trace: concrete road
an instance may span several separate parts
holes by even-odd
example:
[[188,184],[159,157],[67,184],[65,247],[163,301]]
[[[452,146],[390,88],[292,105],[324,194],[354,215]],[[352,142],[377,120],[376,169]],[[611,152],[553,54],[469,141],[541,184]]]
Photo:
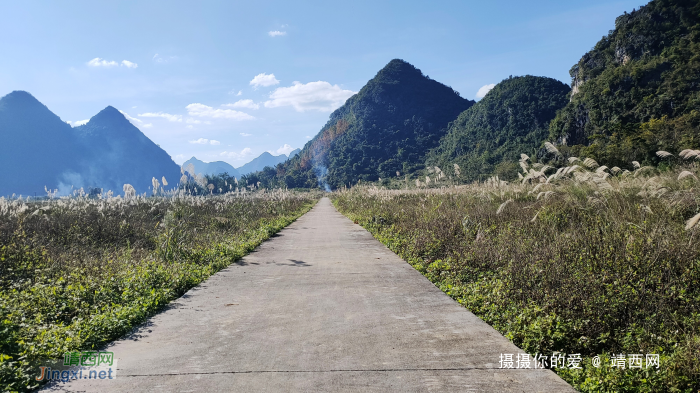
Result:
[[51,390],[104,392],[108,391],[237,392],[454,392],[560,392],[574,390],[551,371],[539,369],[499,369],[499,355],[524,353],[503,336],[450,298],[363,229],[336,211],[328,199],[324,197],[311,211],[241,260],[215,275],[177,300],[130,336],[114,343],[108,348],[118,359],[118,374],[115,380],[80,380],[48,386]]

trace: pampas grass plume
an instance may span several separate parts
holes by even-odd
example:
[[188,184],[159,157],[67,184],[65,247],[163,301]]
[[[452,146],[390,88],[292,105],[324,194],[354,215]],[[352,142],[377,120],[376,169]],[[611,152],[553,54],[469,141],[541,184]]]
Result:
[[508,200],[501,204],[498,209],[496,213],[496,214],[500,214],[505,208],[507,205],[513,202],[513,199],[508,199]]
[[697,181],[697,177],[692,173],[688,171],[683,171],[679,174],[678,179],[679,181],[687,177],[692,177],[696,179]]
[[528,166],[524,161],[520,161],[519,164],[522,169],[525,172],[523,173],[528,173]]
[[692,229],[700,220],[700,213],[698,213],[687,221],[686,224],[685,229],[688,230]]
[[557,148],[551,143],[549,142],[545,142],[544,147],[545,145],[545,148],[549,153],[554,154],[558,156],[561,155],[561,154]]
[[587,158],[583,161],[583,165],[590,169],[592,169],[598,167],[599,165],[596,161],[591,158]]

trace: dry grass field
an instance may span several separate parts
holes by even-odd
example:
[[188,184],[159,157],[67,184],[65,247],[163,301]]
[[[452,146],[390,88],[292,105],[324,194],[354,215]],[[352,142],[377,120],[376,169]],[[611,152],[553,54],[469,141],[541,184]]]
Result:
[[249,252],[259,244],[309,210],[319,197],[319,193],[300,193],[284,191],[262,191],[211,196],[194,196],[178,194],[160,197],[137,196],[125,188],[125,197],[108,194],[90,197],[78,191],[72,197],[48,198],[42,200],[0,199],[0,391],[25,391],[36,387],[37,366],[49,359],[61,359],[66,351],[96,349],[121,336],[188,290]]
[[[590,159],[569,158],[559,168],[530,163],[528,156],[522,156],[520,181],[509,183],[493,178],[483,183],[457,186],[438,168],[433,168],[430,176],[411,184],[399,181],[395,190],[368,185],[334,193],[333,200],[339,210],[366,228],[448,294],[531,354],[582,354],[582,370],[560,369],[556,372],[580,391],[632,392],[673,391],[696,392],[700,387],[700,194],[695,151],[684,151],[670,170],[632,164],[631,171],[602,166]],[[610,367],[610,356],[621,354],[660,354],[660,368],[624,369]],[[592,367],[593,356],[602,358],[602,367]],[[659,151],[659,155],[672,159],[669,153]]]

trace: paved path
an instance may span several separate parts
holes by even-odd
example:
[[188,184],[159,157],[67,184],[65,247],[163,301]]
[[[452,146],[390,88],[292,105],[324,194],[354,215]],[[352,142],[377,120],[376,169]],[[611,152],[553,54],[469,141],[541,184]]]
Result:
[[116,342],[109,348],[119,360],[118,378],[111,381],[77,381],[52,387],[69,391],[153,391],[308,392],[455,392],[474,391],[513,392],[551,392],[574,391],[550,370],[499,370],[499,353],[523,353],[499,333],[447,296],[363,229],[337,212],[326,197],[311,211],[237,263],[220,272],[172,303],[168,309],[152,318],[131,337]]

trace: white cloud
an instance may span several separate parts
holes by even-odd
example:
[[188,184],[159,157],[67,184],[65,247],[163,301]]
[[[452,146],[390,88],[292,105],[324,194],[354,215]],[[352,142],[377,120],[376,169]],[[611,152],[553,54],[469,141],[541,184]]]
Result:
[[171,56],[164,58],[157,53],[153,56],[152,60],[157,63],[161,63],[162,64],[177,60],[179,58],[176,56]]
[[145,124],[141,127],[145,128],[149,128],[153,127],[153,124],[152,123],[149,123]]
[[192,140],[188,141],[190,144],[208,144],[209,142],[209,140],[205,138],[200,138],[196,140]]
[[235,95],[237,96],[241,96],[243,94],[242,91],[243,90],[239,90],[237,94]]
[[194,103],[186,106],[189,115],[192,116],[200,117],[221,118],[237,120],[239,121],[244,120],[252,120],[256,118],[244,112],[228,109],[215,109],[209,106],[198,103]]
[[237,160],[241,160],[251,155],[252,155],[252,149],[246,147],[239,152],[232,151],[232,152],[224,151],[219,155],[221,156],[231,158]]
[[274,37],[280,36],[284,36],[288,33],[285,31],[280,31],[277,30],[273,31],[269,31],[268,34],[269,36]]
[[213,145],[219,145],[221,144],[220,141],[214,140],[210,140],[210,144]]
[[65,122],[74,127],[80,126],[86,124],[89,122],[89,119],[85,119],[86,120],[74,121],[76,122],[69,121],[67,121]]
[[241,136],[245,137],[252,136],[252,134],[246,133],[240,133]]
[[190,129],[194,129],[195,128],[191,125],[187,125],[186,128]]
[[232,104],[228,104],[222,105],[225,107],[240,108],[259,109],[260,105],[255,103],[254,102],[253,100],[249,99],[242,99]]
[[102,59],[98,57],[91,60],[87,63],[88,66],[97,67],[109,67],[118,66],[118,63],[115,61],[109,61]]
[[120,65],[129,68],[137,68],[138,66],[137,64],[127,60],[124,60],[120,63],[114,61],[110,61],[97,57],[87,62],[87,65],[91,67],[108,67],[106,68],[118,66]]
[[[121,113],[129,120],[135,125],[143,125],[143,121],[137,118],[132,117],[125,112],[120,110],[118,111]],[[140,124],[136,124],[134,123],[138,123]]]
[[325,111],[329,112],[341,106],[348,98],[357,93],[350,90],[344,90],[337,85],[333,85],[324,81],[310,82],[305,84],[295,81],[292,86],[278,88],[270,94],[270,99],[264,103],[265,107],[272,108],[286,106],[293,106],[297,112],[303,112],[307,110]]
[[270,151],[270,153],[274,155],[278,155],[282,154],[289,155],[290,152],[294,150],[289,144],[284,144],[284,145],[275,151]]
[[186,121],[186,123],[191,124],[201,124],[202,122],[202,121],[191,118],[187,118]]
[[495,87],[495,84],[489,84],[482,86],[477,92],[476,94],[476,98],[479,99],[483,98],[487,93]]
[[158,117],[166,119],[169,121],[174,122],[182,122],[182,116],[180,115],[174,115],[162,112],[152,113],[147,113],[139,114],[136,116],[143,117]]
[[281,82],[275,78],[274,74],[268,74],[262,73],[255,76],[249,83],[250,85],[256,87],[254,88],[261,87],[266,87],[276,85]]
[[311,139],[311,136],[306,135],[308,136],[304,137],[307,139]]

